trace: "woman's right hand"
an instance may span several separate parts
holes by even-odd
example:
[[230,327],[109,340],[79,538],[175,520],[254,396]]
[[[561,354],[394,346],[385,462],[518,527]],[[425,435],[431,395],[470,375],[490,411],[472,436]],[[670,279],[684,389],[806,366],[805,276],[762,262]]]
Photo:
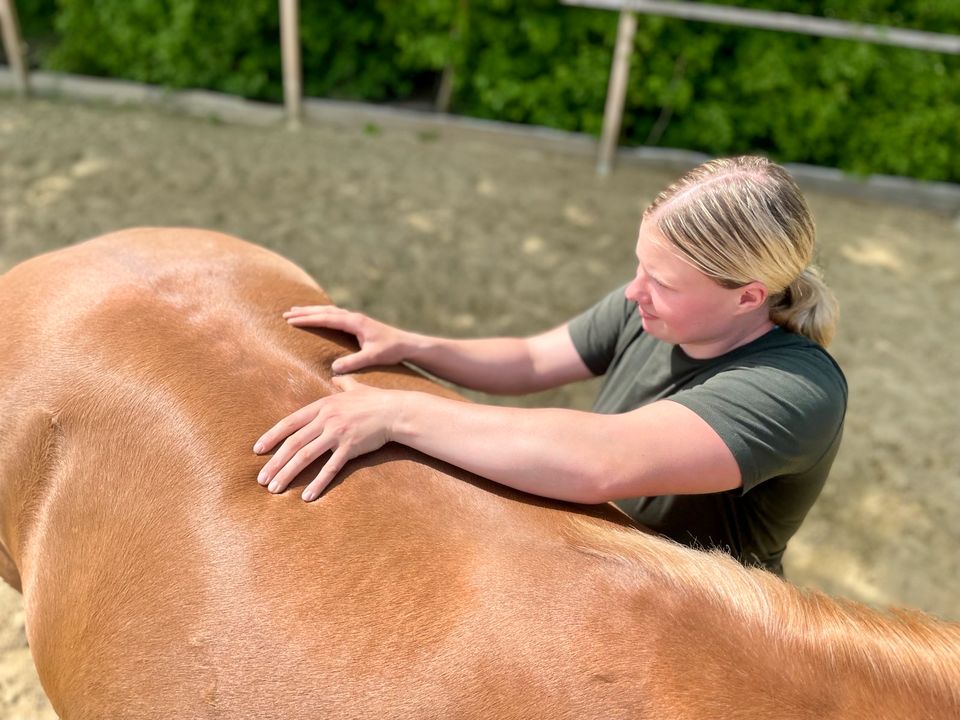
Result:
[[361,313],[349,311],[332,305],[295,307],[282,314],[289,324],[299,327],[316,327],[338,330],[355,335],[360,346],[359,352],[342,357],[333,362],[332,367],[335,373],[349,373],[371,365],[391,365],[401,362],[409,351],[410,334],[375,320]]

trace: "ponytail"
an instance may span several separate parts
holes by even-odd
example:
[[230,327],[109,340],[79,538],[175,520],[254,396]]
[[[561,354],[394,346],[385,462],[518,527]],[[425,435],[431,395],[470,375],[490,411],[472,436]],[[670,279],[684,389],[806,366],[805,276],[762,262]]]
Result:
[[825,347],[829,345],[836,331],[839,313],[838,303],[834,295],[821,278],[819,270],[813,266],[808,266],[781,292],[771,298],[770,319],[776,324],[792,332],[803,335]]

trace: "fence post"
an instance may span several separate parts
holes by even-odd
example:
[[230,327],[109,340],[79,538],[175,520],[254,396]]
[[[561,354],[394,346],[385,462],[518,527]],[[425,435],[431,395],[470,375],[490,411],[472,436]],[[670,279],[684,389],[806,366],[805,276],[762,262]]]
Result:
[[14,77],[15,86],[17,95],[23,97],[29,93],[29,83],[26,64],[24,57],[24,47],[21,40],[15,7],[12,0],[0,0],[0,29],[2,29],[2,35],[4,50]]
[[435,108],[438,112],[445,113],[449,112],[457,66],[463,58],[462,47],[465,42],[469,13],[469,0],[459,0],[457,11],[450,32],[451,42],[454,48],[452,55],[446,64],[442,72],[440,84],[435,102]]
[[299,0],[280,0],[281,49],[282,53],[283,82],[284,96],[288,126],[292,129],[300,128],[302,117],[302,76],[300,50],[299,15]]
[[617,37],[606,100],[597,169],[597,173],[602,176],[608,175],[611,169],[620,133],[630,61],[636,27],[636,14],[629,11],[620,11]]

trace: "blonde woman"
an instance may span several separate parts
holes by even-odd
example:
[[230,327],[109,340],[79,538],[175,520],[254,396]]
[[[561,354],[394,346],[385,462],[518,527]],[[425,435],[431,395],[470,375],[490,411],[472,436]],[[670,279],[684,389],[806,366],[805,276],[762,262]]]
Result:
[[600,374],[606,377],[592,413],[557,409],[520,409],[469,404],[421,393],[374,389],[344,375],[334,379],[343,392],[318,400],[284,419],[258,439],[254,451],[262,454],[284,441],[257,478],[273,492],[282,492],[303,468],[329,450],[333,453],[302,495],[307,502],[316,499],[348,460],[395,440],[494,481],[534,494],[580,503],[614,501],[637,521],[684,544],[725,549],[742,562],[782,573],[782,554],[824,485],[840,441],[848,393],[843,373],[825,349],[836,327],[836,302],[811,265],[815,242],[814,224],[799,189],[784,169],[758,156],[714,160],[691,170],[660,194],[643,215],[636,246],[637,270],[634,279],[567,324],[533,337],[456,340],[415,335],[333,306],[294,307],[284,315],[293,326],[332,328],[356,335],[361,350],[335,361],[333,371],[344,374],[367,366],[407,361],[459,385],[491,393],[531,393]]

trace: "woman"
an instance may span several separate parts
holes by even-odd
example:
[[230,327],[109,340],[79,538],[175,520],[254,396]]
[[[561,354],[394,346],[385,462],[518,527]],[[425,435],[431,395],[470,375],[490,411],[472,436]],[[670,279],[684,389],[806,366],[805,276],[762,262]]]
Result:
[[319,400],[284,419],[259,439],[253,450],[261,454],[287,438],[257,478],[273,492],[281,492],[305,466],[329,450],[332,455],[302,496],[313,501],[348,460],[393,440],[518,490],[579,503],[614,501],[640,523],[687,545],[722,548],[741,560],[782,574],[782,553],[824,485],[841,438],[847,391],[842,372],[825,350],[836,325],[836,301],[810,264],[816,242],[813,221],[799,189],[784,169],[758,156],[710,161],[692,170],[660,194],[643,215],[636,247],[638,265],[635,279],[568,323],[534,337],[450,340],[409,333],[335,307],[293,308],[284,315],[293,326],[333,328],[357,335],[361,351],[335,361],[333,371],[343,374],[370,365],[408,361],[459,385],[491,393],[528,393],[605,373],[606,379],[592,413],[555,409],[515,409],[463,403],[426,394],[369,388],[346,376],[334,379],[343,392]]

